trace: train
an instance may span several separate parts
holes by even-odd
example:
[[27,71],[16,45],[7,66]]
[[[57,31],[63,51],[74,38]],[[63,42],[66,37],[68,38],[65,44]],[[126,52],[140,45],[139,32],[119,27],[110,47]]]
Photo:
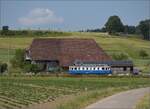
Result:
[[69,74],[92,74],[103,75],[107,75],[112,74],[111,66],[110,66],[106,64],[100,64],[92,65],[94,64],[90,64],[86,65],[75,65],[69,66]]

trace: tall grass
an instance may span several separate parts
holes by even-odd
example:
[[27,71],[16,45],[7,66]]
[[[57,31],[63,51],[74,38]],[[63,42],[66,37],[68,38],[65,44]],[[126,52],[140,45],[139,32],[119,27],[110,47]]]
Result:
[[147,94],[141,99],[140,100],[137,104],[135,108],[136,109],[150,109],[150,93]]

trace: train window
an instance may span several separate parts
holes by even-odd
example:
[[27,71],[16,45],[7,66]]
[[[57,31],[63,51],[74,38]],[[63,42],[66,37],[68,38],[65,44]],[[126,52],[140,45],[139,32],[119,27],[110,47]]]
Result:
[[92,69],[95,70],[95,67]]
[[77,70],[76,66],[74,69],[75,70]]
[[95,70],[98,70],[98,67],[96,67]]
[[92,67],[88,68],[91,70],[92,70]]
[[107,68],[106,69],[107,71]]
[[103,70],[104,70],[103,66],[102,69]]
[[74,68],[71,68],[71,70],[74,70]]

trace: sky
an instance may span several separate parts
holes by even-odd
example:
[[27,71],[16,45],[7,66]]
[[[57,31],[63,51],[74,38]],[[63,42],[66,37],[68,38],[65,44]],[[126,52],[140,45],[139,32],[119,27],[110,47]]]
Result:
[[12,29],[46,29],[57,30],[72,31],[76,31],[84,29],[92,29],[99,28],[103,27],[110,16],[115,15],[119,16],[121,19],[124,25],[138,25],[139,21],[144,20],[150,18],[150,0],[128,0],[124,1],[120,0],[70,0],[0,0],[0,26],[7,25]]

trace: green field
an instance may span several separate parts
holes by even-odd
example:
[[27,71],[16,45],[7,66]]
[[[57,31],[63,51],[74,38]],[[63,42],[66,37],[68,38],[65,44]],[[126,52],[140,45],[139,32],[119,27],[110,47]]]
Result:
[[[56,36],[54,37],[50,35],[46,36],[46,38],[90,38],[95,39],[96,42],[111,56],[115,53],[126,53],[124,54],[128,55],[129,59],[133,60],[135,66],[141,69],[146,72],[148,72],[150,71],[150,67],[146,64],[150,63],[150,45],[150,41],[146,41],[139,38],[135,37],[114,36],[110,36],[104,33],[84,33],[74,32],[69,35],[65,36]],[[16,49],[20,48],[23,49],[29,47],[33,39],[32,37],[26,37],[18,38],[20,37],[12,38],[14,36],[10,36],[10,38],[0,38],[0,61],[6,62],[13,57],[15,50]],[[141,50],[145,50],[149,55],[149,57],[148,57],[144,59],[139,56],[139,51]],[[9,53],[9,57],[8,55]]]
[[[77,98],[73,97],[72,99],[73,101],[67,101],[66,104],[60,104],[57,108],[58,109],[75,109],[73,108],[68,108],[70,106],[74,108],[74,105],[78,105],[78,108],[76,106],[76,109],[77,109],[81,108],[81,107],[90,103],[98,99],[103,96],[104,97],[112,94],[118,91],[121,91],[134,88],[150,86],[150,82],[149,78],[135,78],[131,77],[125,78],[66,78],[58,77],[60,78],[52,77],[0,77],[0,109],[15,109],[27,106],[34,104],[43,103],[49,101],[49,102],[54,101],[58,98],[66,95],[70,95],[74,96],[81,95]],[[116,89],[120,88],[120,90],[111,90],[113,89],[111,88]],[[83,100],[79,103],[81,104],[75,104],[80,101],[81,100]],[[72,105],[69,104],[69,106],[68,105],[69,102],[72,102]]]

